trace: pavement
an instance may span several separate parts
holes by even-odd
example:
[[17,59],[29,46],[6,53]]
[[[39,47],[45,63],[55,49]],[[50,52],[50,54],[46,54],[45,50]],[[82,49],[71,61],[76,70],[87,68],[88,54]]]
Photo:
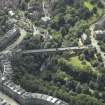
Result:
[[19,105],[16,101],[11,98],[0,91],[0,98],[1,98],[7,102],[8,104],[13,105]]

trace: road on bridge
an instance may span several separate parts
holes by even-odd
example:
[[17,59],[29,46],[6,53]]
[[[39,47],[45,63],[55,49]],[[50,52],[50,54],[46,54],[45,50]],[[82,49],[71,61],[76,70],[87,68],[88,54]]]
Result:
[[[60,48],[56,48],[42,49],[37,49],[33,50],[35,49],[31,50],[26,50],[20,51],[24,54],[33,53],[37,53],[50,52],[55,52],[60,51],[73,50],[81,50],[90,48],[92,46],[85,46],[83,47],[70,47]],[[18,50],[17,51],[18,53]]]

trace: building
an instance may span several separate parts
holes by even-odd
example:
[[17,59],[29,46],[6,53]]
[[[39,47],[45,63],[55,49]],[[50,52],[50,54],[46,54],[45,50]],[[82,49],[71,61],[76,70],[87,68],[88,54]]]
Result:
[[52,19],[50,17],[44,16],[46,17],[42,17],[41,20],[44,22],[50,21]]
[[1,60],[2,70],[2,80],[9,79],[13,78],[12,77],[13,72],[11,64],[12,63],[8,60]]
[[19,3],[19,0],[0,0],[0,7],[1,9],[8,8],[12,8],[16,9]]
[[98,31],[95,31],[94,35],[97,40],[101,40],[101,39],[105,38],[105,31],[100,30],[96,30]]
[[105,28],[105,18],[103,18],[99,20],[95,25],[94,30],[104,30]]
[[81,39],[83,43],[87,40],[87,34],[83,33],[81,36]]
[[[0,90],[1,90],[6,94],[15,100],[21,105],[70,105],[64,101],[61,100],[55,97],[43,94],[37,93],[33,93],[25,91],[24,89],[19,86],[21,85],[17,85],[11,80],[13,79],[7,78],[4,80],[0,81]],[[0,56],[0,59],[2,63],[1,64],[1,65],[4,70],[4,65],[6,66],[5,70],[5,74],[8,74],[9,77],[9,74],[12,78],[11,73],[8,72],[13,71],[11,66],[11,62],[5,57]],[[4,100],[0,100],[0,105],[8,105],[10,104],[6,104]],[[7,77],[7,75],[3,75],[6,77]]]
[[81,39],[79,39],[78,44],[79,47],[82,47],[83,45],[83,41],[82,43]]
[[36,1],[32,0],[33,1],[30,1],[28,8],[28,12],[30,13],[30,17],[34,20],[36,19],[40,19],[43,15],[42,3],[40,1]]
[[9,12],[8,10],[8,14],[11,16],[14,16],[16,14],[11,10]]
[[17,38],[20,34],[19,29],[14,28],[10,30],[4,35],[4,36],[0,38],[0,50],[1,50],[7,46],[9,44],[10,44],[13,39]]
[[17,85],[11,81],[10,80],[6,80],[2,82],[2,87],[0,83],[0,88],[2,88],[4,92],[14,99],[15,100],[22,105],[69,105],[69,104],[55,97],[50,96],[43,94],[37,93],[33,93],[27,92],[22,88],[18,85]]

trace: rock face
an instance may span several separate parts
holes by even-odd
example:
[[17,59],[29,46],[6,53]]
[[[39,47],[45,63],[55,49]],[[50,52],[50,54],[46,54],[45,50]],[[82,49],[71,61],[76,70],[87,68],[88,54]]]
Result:
[[17,8],[18,4],[19,4],[19,0],[0,0],[0,9],[9,8],[15,8],[13,9]]

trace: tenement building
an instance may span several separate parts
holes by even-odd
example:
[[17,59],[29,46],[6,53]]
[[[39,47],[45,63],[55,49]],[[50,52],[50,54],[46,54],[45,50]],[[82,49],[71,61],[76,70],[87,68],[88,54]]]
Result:
[[[12,78],[13,71],[10,60],[9,61],[8,55],[1,55],[0,57],[0,61],[2,73],[0,84],[0,90],[2,91],[9,96],[15,100],[21,105],[69,105],[69,104],[55,97],[43,94],[37,93],[26,92],[20,85],[17,85],[13,82],[11,76]],[[3,100],[0,100],[0,102],[3,104],[0,104],[1,105],[10,105],[8,104]]]

